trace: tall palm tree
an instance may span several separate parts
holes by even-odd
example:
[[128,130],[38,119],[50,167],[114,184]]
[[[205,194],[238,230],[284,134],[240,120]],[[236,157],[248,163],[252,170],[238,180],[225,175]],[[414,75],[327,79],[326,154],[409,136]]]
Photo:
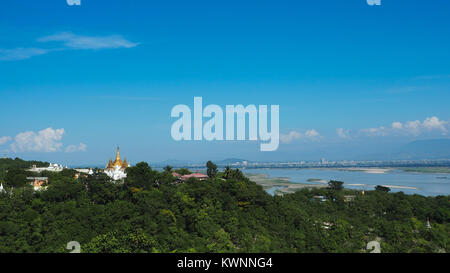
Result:
[[167,172],[172,172],[173,168],[172,166],[168,165],[165,167],[164,166],[164,170]]
[[231,172],[231,168],[228,166],[227,165],[224,172],[225,174],[225,179],[229,179],[229,177]]

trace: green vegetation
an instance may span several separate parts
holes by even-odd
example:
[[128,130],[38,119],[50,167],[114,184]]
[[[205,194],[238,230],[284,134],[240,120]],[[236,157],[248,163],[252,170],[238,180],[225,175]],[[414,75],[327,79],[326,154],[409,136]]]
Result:
[[[378,191],[359,192],[340,188],[338,184],[328,188],[303,189],[294,193],[281,196],[271,196],[260,186],[248,179],[238,170],[228,168],[223,172],[218,172],[205,182],[192,178],[181,184],[173,183],[175,179],[167,168],[164,172],[154,171],[147,163],[143,162],[127,169],[128,176],[123,183],[114,183],[102,174],[81,177],[76,181],[71,170],[44,174],[50,178],[47,191],[34,192],[29,186],[13,188],[11,195],[9,187],[0,196],[0,252],[68,252],[65,248],[69,241],[80,241],[82,252],[202,252],[287,252],[364,252],[368,242],[379,239],[382,252],[449,252],[450,213],[449,196],[428,197]],[[355,195],[353,201],[345,202],[344,195]],[[327,201],[314,201],[314,196],[325,196]],[[426,218],[430,218],[431,230],[426,227]]]
[[7,170],[14,169],[24,169],[31,168],[34,164],[38,167],[45,167],[49,166],[49,162],[33,161],[25,161],[19,158],[11,159],[13,158],[4,158],[0,159],[0,181],[4,181],[6,179],[7,171]]
[[187,175],[191,174],[191,171],[185,168],[183,168],[175,170],[175,172],[181,175]]
[[207,169],[207,174],[209,178],[215,178],[217,176],[218,170],[217,165],[210,161],[208,161],[206,165]]
[[378,184],[375,188],[375,190],[379,191],[388,192],[390,191],[390,188],[388,187],[383,186],[379,185]]
[[345,183],[341,181],[330,180],[332,181],[328,182],[329,188],[335,191],[340,191],[344,189],[343,184]]

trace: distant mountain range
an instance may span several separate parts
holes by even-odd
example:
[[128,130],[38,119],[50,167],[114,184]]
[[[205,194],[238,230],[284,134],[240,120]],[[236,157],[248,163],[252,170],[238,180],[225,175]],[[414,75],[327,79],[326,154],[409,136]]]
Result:
[[248,161],[246,162],[250,163],[252,162],[247,160],[235,158],[230,158],[220,161],[215,162],[216,164],[221,165],[226,165],[236,163],[240,163],[241,165],[244,161]]
[[402,147],[399,152],[399,156],[400,155],[406,158],[417,159],[437,159],[450,158],[450,139],[433,139],[431,140],[420,140],[412,142]]
[[[352,158],[347,158],[347,160],[380,160],[384,161],[391,160],[429,160],[450,159],[450,138],[448,139],[440,139],[420,140],[414,141],[399,147],[386,150],[389,148],[380,145],[378,153],[363,154],[360,156],[355,156]],[[161,168],[169,165],[173,167],[182,167],[196,165],[203,166],[207,163],[203,161],[191,161],[175,160],[175,159],[151,163],[152,166],[159,167]],[[231,165],[236,163],[243,164],[244,160],[250,163],[254,163],[254,161],[238,158],[230,158],[222,160],[213,160],[214,163],[220,167]],[[272,162],[283,162],[283,160],[275,160]]]
[[391,151],[390,152],[373,154],[363,156],[361,159],[368,160],[423,160],[450,159],[450,139],[432,139],[428,140],[420,140],[414,141]]
[[[427,160],[450,159],[450,138],[445,139],[438,139],[420,140],[414,141],[394,149],[387,151],[386,148],[380,147],[380,150],[386,151],[374,154],[367,154],[358,158],[353,159],[360,160]],[[244,161],[248,161],[248,163],[252,163],[253,161],[243,159],[235,158],[230,158],[224,160],[215,162],[218,166],[229,165],[237,162],[241,163]]]
[[149,163],[153,166],[158,167],[160,167],[170,166],[175,167],[184,166],[192,164],[194,162],[182,161],[184,160],[169,159],[171,160],[167,160],[159,162],[153,162]]
[[[183,166],[181,167],[192,165],[204,164],[207,162],[199,161],[189,161],[177,160],[171,159],[173,160],[167,160],[159,162],[155,162],[151,163],[152,166],[159,167],[164,167],[168,165],[172,166],[173,167],[178,167]],[[214,163],[220,166],[230,165],[236,163],[240,163],[241,165],[244,161],[251,162],[243,159],[233,158],[229,158],[222,160],[218,161],[214,161]]]

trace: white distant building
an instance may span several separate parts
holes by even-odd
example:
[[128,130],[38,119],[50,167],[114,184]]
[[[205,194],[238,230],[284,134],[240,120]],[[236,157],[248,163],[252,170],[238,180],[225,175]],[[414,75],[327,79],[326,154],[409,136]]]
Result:
[[88,174],[89,175],[93,175],[94,173],[92,169],[93,168],[83,169],[78,168],[74,169],[74,170],[80,173]]
[[31,169],[29,169],[29,171],[36,172],[41,173],[39,172],[46,171],[59,172],[63,170],[65,168],[60,164],[54,163],[50,163],[48,167],[36,167],[36,165],[33,165]]
[[126,168],[130,167],[130,165],[127,161],[126,158],[123,162],[120,158],[119,149],[119,147],[117,147],[117,154],[114,162],[110,159],[109,161],[105,169],[104,168],[104,173],[114,180],[120,180],[126,178],[126,171],[125,173]]

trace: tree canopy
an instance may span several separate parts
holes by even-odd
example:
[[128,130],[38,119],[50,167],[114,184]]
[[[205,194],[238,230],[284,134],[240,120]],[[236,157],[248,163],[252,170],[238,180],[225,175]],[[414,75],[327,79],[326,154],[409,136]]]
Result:
[[208,177],[213,178],[217,176],[218,170],[217,165],[212,162],[213,161],[208,161],[206,165],[207,169],[207,173]]
[[[141,162],[127,169],[128,176],[123,183],[112,182],[105,174],[90,175],[76,179],[68,172],[52,173],[49,177],[48,190],[35,192],[29,187],[7,188],[6,193],[0,193],[0,252],[68,252],[65,248],[68,242],[75,241],[81,243],[81,252],[183,252],[216,252],[235,253],[280,252],[292,253],[319,252],[366,252],[367,243],[377,239],[380,243],[382,252],[449,252],[450,213],[449,196],[428,197],[376,191],[366,191],[364,195],[357,191],[338,188],[306,189],[282,196],[271,196],[260,186],[246,178],[240,170],[229,168],[204,181],[192,178],[182,184],[172,183],[176,180],[171,173],[154,171],[147,163]],[[318,195],[327,197],[326,202],[313,202],[313,197]],[[344,202],[345,195],[355,195],[352,202]],[[427,229],[427,217],[432,227]]]

